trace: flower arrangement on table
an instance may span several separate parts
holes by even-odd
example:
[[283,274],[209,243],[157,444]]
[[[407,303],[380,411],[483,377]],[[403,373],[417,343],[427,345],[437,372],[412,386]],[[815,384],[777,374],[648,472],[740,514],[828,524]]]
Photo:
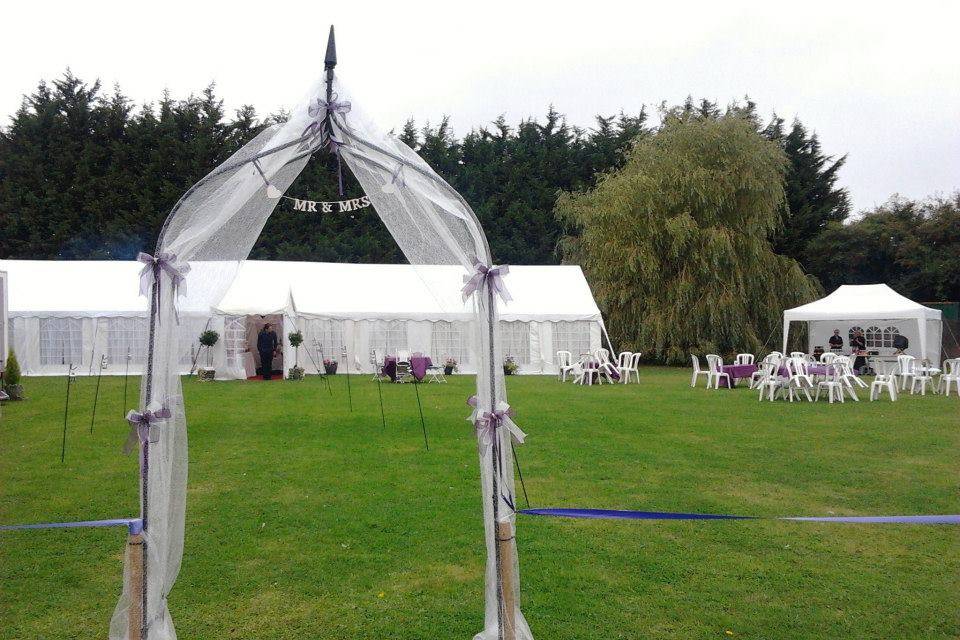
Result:
[[456,359],[452,357],[446,357],[444,364],[444,375],[452,375],[457,369],[458,363]]
[[337,370],[338,364],[337,360],[333,358],[323,358],[323,366],[326,373],[330,375],[336,374]]
[[503,365],[504,375],[514,375],[520,367],[516,362],[514,357],[509,355],[505,357]]
[[299,366],[299,346],[304,342],[303,334],[298,330],[288,334],[288,340],[290,344],[295,350],[295,363],[288,373],[288,378],[292,380],[303,380],[305,372],[303,368]]

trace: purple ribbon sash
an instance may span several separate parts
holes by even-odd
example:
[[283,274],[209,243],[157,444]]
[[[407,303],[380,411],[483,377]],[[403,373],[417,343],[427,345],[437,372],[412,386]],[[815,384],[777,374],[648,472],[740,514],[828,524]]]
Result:
[[143,529],[142,520],[139,518],[125,518],[123,519],[113,519],[103,520],[29,524],[11,525],[0,526],[0,531],[71,528],[88,528],[103,527],[126,526],[130,534],[134,535],[142,533]]
[[127,440],[123,449],[123,453],[127,454],[131,453],[138,442],[142,444],[150,438],[152,426],[171,418],[172,414],[168,408],[160,408],[153,410],[147,410],[141,413],[135,410],[130,410],[125,418],[131,425]]
[[920,515],[878,516],[772,517],[720,514],[712,514],[599,509],[549,508],[525,509],[517,512],[526,515],[595,519],[665,520],[758,520],[762,519],[786,521],[809,522],[870,524],[947,524],[960,525],[960,515]]
[[492,444],[497,430],[501,428],[506,429],[514,440],[520,444],[524,443],[526,435],[512,420],[514,413],[513,409],[505,402],[498,403],[496,410],[492,412],[478,410],[478,399],[475,394],[468,399],[467,404],[475,408],[473,414],[468,418],[474,425],[478,440],[478,445],[484,454]]
[[474,264],[474,274],[462,276],[465,284],[461,291],[464,302],[485,283],[505,302],[510,302],[512,298],[503,281],[503,276],[509,275],[509,265],[503,265],[496,267],[490,267],[475,259]]

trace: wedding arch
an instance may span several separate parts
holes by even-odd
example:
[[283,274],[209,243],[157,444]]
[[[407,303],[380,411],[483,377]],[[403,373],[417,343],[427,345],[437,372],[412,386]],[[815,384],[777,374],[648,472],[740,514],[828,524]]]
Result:
[[[477,640],[533,640],[520,609],[515,537],[514,484],[511,438],[521,442],[524,435],[510,418],[499,351],[497,298],[510,299],[503,280],[507,267],[494,267],[484,232],[470,206],[411,149],[364,118],[334,74],[336,55],[332,26],[325,55],[325,74],[285,122],[269,127],[185,193],[164,222],[153,256],[142,254],[141,290],[150,297],[147,361],[141,387],[139,411],[131,411],[129,447],[139,449],[142,534],[132,534],[124,565],[124,589],[111,621],[110,639],[171,640],[177,636],[166,601],[179,572],[183,550],[187,471],[187,433],[178,362],[178,297],[197,287],[208,293],[225,291],[280,199],[314,153],[329,150],[353,172],[383,222],[411,264],[462,265],[464,278],[441,285],[460,288],[473,300],[474,316],[468,325],[478,349],[477,390],[470,402],[477,434],[487,558],[485,576],[485,624]],[[218,269],[203,268],[203,280],[191,281],[190,264],[217,263]]]

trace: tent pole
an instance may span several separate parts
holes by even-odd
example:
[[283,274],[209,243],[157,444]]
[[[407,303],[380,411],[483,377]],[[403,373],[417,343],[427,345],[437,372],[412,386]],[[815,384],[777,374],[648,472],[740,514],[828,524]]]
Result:
[[65,459],[65,449],[67,429],[69,407],[70,393],[72,382],[74,375],[74,365],[71,363],[69,367],[66,395],[64,415],[62,438],[61,457],[61,463],[63,463]]
[[94,426],[97,406],[98,403],[99,393],[102,377],[102,372],[105,367],[106,356],[102,354],[101,356],[97,381],[95,389],[95,395],[92,412],[90,427],[90,432],[92,435]]
[[[128,386],[129,366],[130,361],[131,357],[130,353],[130,349],[128,348],[126,356],[126,360],[124,380],[124,384],[122,409],[124,417],[126,415],[127,397]],[[191,375],[193,372],[191,370]]]
[[350,380],[350,368],[349,355],[345,345],[342,346],[341,360],[345,363],[346,369],[346,383],[348,394],[349,411],[353,412],[352,401],[352,396]]

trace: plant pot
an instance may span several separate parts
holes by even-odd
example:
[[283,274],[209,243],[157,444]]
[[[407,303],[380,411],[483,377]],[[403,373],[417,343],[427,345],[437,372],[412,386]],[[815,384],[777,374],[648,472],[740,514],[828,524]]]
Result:
[[323,364],[326,375],[333,375],[337,373],[338,363],[333,363],[331,364]]
[[198,380],[203,381],[215,381],[215,369],[199,368],[197,372],[197,376]]
[[444,374],[447,375],[451,375],[454,373],[455,367],[453,366],[444,366]]
[[8,385],[3,387],[4,392],[9,396],[10,400],[24,400],[23,391],[23,387],[20,383],[15,385]]
[[303,380],[305,372],[304,368],[298,366],[294,366],[288,370],[288,380]]

